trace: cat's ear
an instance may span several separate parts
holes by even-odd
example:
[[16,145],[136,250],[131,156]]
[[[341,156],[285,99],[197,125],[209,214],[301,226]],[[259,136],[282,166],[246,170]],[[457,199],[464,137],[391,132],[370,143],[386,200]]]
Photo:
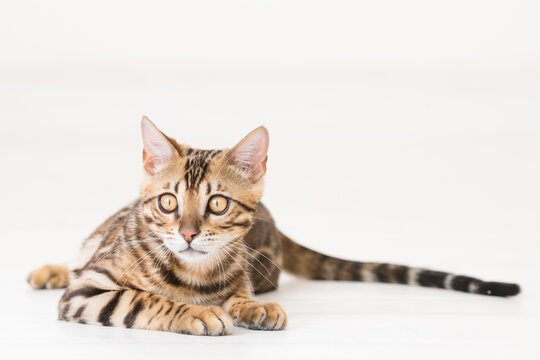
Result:
[[155,174],[164,168],[169,161],[178,156],[178,152],[163,133],[144,115],[141,121],[141,129],[144,149],[143,150],[143,160],[144,168],[151,174]]
[[242,169],[242,174],[248,178],[252,183],[256,182],[265,174],[266,170],[267,154],[269,143],[269,137],[267,129],[265,127],[261,126],[251,132],[246,136],[231,150],[230,161],[238,168]]

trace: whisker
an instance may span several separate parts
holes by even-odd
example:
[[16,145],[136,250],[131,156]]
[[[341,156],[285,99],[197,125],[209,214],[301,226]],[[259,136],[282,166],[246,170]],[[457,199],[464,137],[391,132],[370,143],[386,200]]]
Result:
[[244,273],[248,282],[250,288],[252,293],[254,293],[254,290],[248,275],[247,273],[239,262],[229,253],[225,247],[222,249],[238,264]]
[[116,251],[123,247],[128,245],[141,243],[158,240],[154,237],[149,237],[144,239],[134,240],[126,242],[114,247],[113,248],[102,255],[97,259],[99,261],[103,259],[103,258]]
[[117,280],[115,283],[115,286],[118,285],[118,282],[130,268],[134,267],[133,268],[128,275],[124,281],[122,285],[122,288],[124,288],[127,281],[131,276],[132,273],[136,268],[145,258],[149,256],[154,252],[158,250],[162,247],[166,245],[162,244],[149,251],[144,255],[140,257],[127,268],[121,275]]
[[215,254],[211,253],[210,256],[211,254],[211,264],[212,270],[209,276],[209,278],[211,278],[213,274],[215,265]]
[[215,252],[211,252],[212,258],[212,273],[210,274],[214,274],[213,273],[216,268],[218,272],[218,291],[221,290],[221,280],[222,276],[221,271],[221,264],[219,254]]
[[222,263],[222,260],[219,254],[217,252],[216,254],[216,258],[218,259],[219,265],[218,269],[219,273],[219,290],[221,290],[222,271],[223,271],[223,285],[225,285],[225,280],[226,282],[225,275],[225,270]]
[[158,272],[162,267],[164,262],[167,258],[172,252],[171,251],[168,247],[164,247],[165,251],[158,254],[158,259],[153,271],[151,280],[154,286],[155,286],[159,287],[159,283],[156,283],[155,280],[156,275]]
[[254,269],[270,283],[273,287],[277,289],[277,286],[269,279],[254,266],[251,263],[247,262],[248,266],[249,265]]
[[249,249],[259,254],[268,260],[281,271],[283,271],[274,261],[267,256],[261,252],[257,250],[252,248],[247,244],[244,241],[244,246],[245,246]]
[[239,250],[241,250],[245,253],[250,256],[262,265],[268,273],[270,276],[271,274],[271,273],[265,265],[256,257],[250,253],[245,249],[237,246],[237,244],[232,243],[230,244]]

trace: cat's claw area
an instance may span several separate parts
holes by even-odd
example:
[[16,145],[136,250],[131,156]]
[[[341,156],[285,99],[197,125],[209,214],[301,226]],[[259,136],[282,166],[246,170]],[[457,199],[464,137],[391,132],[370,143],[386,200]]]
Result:
[[187,318],[182,321],[185,325],[185,329],[180,331],[181,333],[193,335],[220,336],[230,334],[232,328],[233,322],[230,316],[223,310],[217,307],[211,307],[197,306],[192,309],[188,315]]
[[284,330],[287,324],[287,316],[282,306],[276,303],[266,303],[262,304],[256,303],[247,305],[232,307],[231,313],[235,326],[248,328],[254,330]]

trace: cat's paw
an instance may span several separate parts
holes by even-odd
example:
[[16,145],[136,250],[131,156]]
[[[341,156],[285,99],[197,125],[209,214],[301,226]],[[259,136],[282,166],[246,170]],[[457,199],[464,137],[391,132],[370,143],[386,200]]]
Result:
[[230,313],[236,326],[244,327],[257,330],[281,330],[285,328],[287,323],[287,316],[283,308],[277,303],[250,303],[246,304],[241,304],[234,306],[230,309]]
[[45,289],[66,288],[69,284],[69,271],[67,267],[60,265],[46,265],[32,271],[27,277],[26,280],[31,287],[37,289]]
[[217,336],[230,334],[232,328],[233,322],[231,318],[222,308],[214,306],[193,306],[182,315],[180,325],[180,332],[193,335],[204,335]]

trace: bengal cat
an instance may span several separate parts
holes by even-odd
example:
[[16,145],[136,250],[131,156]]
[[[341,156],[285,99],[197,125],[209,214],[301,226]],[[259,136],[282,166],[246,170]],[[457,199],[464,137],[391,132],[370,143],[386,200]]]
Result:
[[144,174],[139,199],[121,209],[102,224],[83,244],[76,262],[70,266],[46,265],[30,273],[27,280],[34,289],[67,287],[59,303],[58,317],[62,320],[99,325],[158,330],[197,335],[222,335],[230,333],[232,325],[260,330],[281,330],[287,326],[287,314],[278,303],[259,303],[253,298],[254,294],[270,291],[276,287],[281,268],[294,274],[311,279],[358,281],[373,281],[443,288],[472,293],[504,297],[518,294],[521,288],[516,284],[484,281],[471,277],[393,264],[349,261],[321,254],[295,243],[276,228],[268,211],[259,201],[262,194],[269,141],[267,130],[263,127],[257,128],[230,150],[201,150],[182,145],[162,133],[148,118],[143,117],[142,124]]

